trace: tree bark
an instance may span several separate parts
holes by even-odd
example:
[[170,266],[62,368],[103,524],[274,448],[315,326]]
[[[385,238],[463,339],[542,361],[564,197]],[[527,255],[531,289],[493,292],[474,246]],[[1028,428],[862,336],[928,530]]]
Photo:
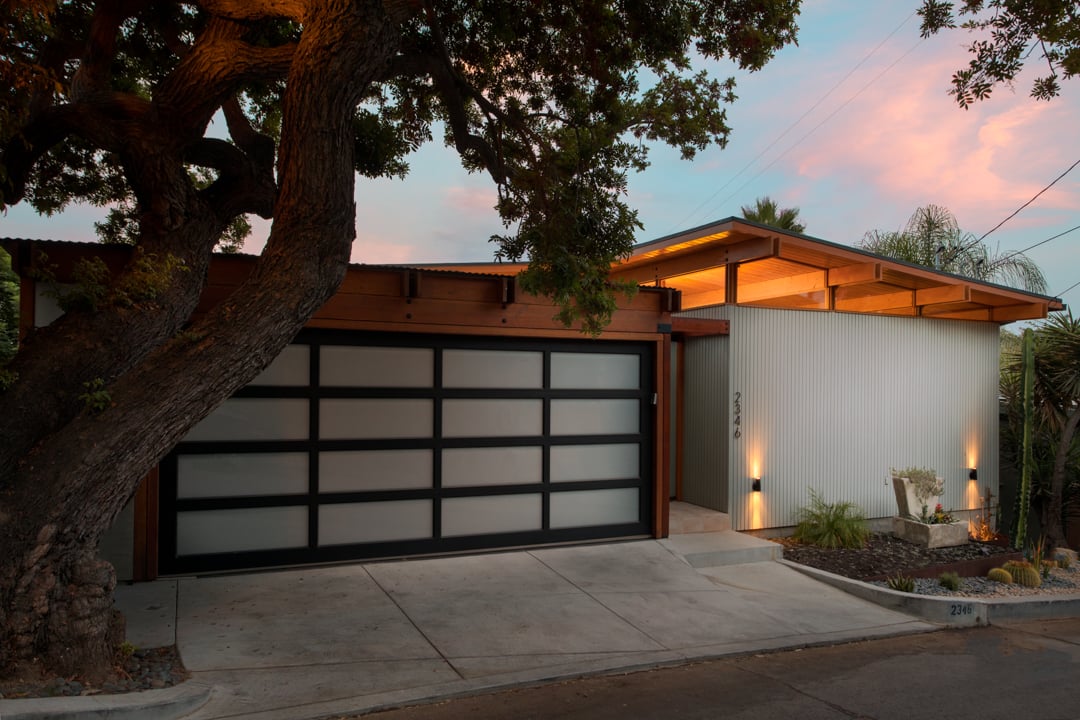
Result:
[[278,167],[280,189],[270,239],[251,276],[233,295],[192,327],[148,353],[108,386],[112,405],[97,415],[84,411],[36,445],[33,462],[22,462],[4,489],[0,511],[0,537],[5,551],[0,559],[0,667],[42,656],[54,667],[77,673],[109,665],[113,574],[90,554],[108,525],[131,496],[144,474],[211,410],[254,377],[290,342],[309,317],[333,294],[344,277],[355,229],[351,124],[353,111],[368,84],[383,73],[395,51],[395,28],[379,2],[332,1],[311,3],[290,69],[285,96]]

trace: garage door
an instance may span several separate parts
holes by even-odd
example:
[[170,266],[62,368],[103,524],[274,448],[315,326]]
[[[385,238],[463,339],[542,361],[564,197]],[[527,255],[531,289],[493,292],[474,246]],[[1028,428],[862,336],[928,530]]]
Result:
[[652,345],[591,341],[562,342],[305,331],[266,371],[197,426],[161,465],[160,572],[167,574],[390,557],[649,534],[652,458]]

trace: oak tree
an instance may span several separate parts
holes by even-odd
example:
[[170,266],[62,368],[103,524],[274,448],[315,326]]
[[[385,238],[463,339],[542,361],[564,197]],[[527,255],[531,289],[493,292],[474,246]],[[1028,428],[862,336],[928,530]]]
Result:
[[[611,262],[629,251],[638,219],[624,199],[628,172],[647,167],[649,142],[670,143],[686,157],[729,136],[723,107],[734,99],[734,82],[698,71],[699,60],[728,58],[743,69],[758,69],[795,36],[799,0],[581,0],[189,0],[0,0],[0,203],[26,202],[47,213],[79,200],[115,207],[113,221],[135,244],[128,263],[119,271],[83,268],[93,281],[71,298],[64,317],[26,336],[6,369],[0,416],[0,667],[40,658],[57,672],[85,672],[107,667],[114,572],[93,553],[99,537],[132,495],[140,479],[191,427],[267,365],[336,289],[344,276],[354,235],[356,178],[405,176],[409,153],[436,136],[457,151],[466,170],[487,173],[498,189],[498,210],[508,229],[496,238],[498,258],[528,258],[527,289],[552,294],[588,330],[600,329],[614,306],[606,276]],[[273,219],[268,239],[249,279],[207,315],[192,319],[214,248],[236,221],[249,214]],[[213,118],[223,118],[225,137],[207,134]]]

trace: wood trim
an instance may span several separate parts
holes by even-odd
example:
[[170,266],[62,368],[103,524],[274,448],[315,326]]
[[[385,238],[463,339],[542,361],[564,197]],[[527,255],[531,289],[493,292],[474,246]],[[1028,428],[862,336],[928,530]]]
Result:
[[724,335],[728,335],[730,331],[730,322],[726,319],[694,318],[685,317],[672,317],[671,322],[671,333],[687,337],[698,337]]
[[159,529],[158,516],[159,492],[158,469],[156,466],[141,482],[134,497],[133,580],[139,582],[156,580],[158,576],[158,537]]
[[725,271],[724,303],[733,305],[737,304],[738,282],[738,264],[731,264],[726,266]]
[[708,247],[671,256],[660,255],[652,262],[637,264],[627,267],[617,266],[612,269],[611,275],[612,279],[631,279],[641,282],[649,283],[664,279],[714,268],[779,256],[781,247],[780,239],[775,236],[754,238],[718,247]]
[[898,292],[854,298],[846,298],[836,297],[835,306],[836,311],[867,313],[914,307],[915,300],[914,291],[906,290]]
[[1044,318],[1048,317],[1048,307],[1046,303],[1031,303],[1033,304],[1013,305],[993,308],[991,311],[991,319],[996,322],[1008,322],[1019,320],[1032,319],[1033,317]]

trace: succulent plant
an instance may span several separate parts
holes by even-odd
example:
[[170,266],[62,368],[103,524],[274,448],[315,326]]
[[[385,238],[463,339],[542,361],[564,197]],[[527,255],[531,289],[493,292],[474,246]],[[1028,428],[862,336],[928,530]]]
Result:
[[1005,584],[1010,584],[1013,582],[1013,578],[1010,572],[1007,569],[1003,568],[992,568],[987,574],[987,579]]
[[1024,561],[1014,561],[1005,564],[1004,568],[1011,574],[1014,583],[1026,587],[1039,587],[1041,584],[1041,579],[1037,570],[1033,567],[1031,563]]
[[961,582],[958,573],[954,572],[946,571],[939,576],[939,584],[943,587],[954,592],[960,589]]
[[891,589],[903,592],[912,593],[915,589],[915,579],[900,574],[897,575],[886,579],[887,586]]

